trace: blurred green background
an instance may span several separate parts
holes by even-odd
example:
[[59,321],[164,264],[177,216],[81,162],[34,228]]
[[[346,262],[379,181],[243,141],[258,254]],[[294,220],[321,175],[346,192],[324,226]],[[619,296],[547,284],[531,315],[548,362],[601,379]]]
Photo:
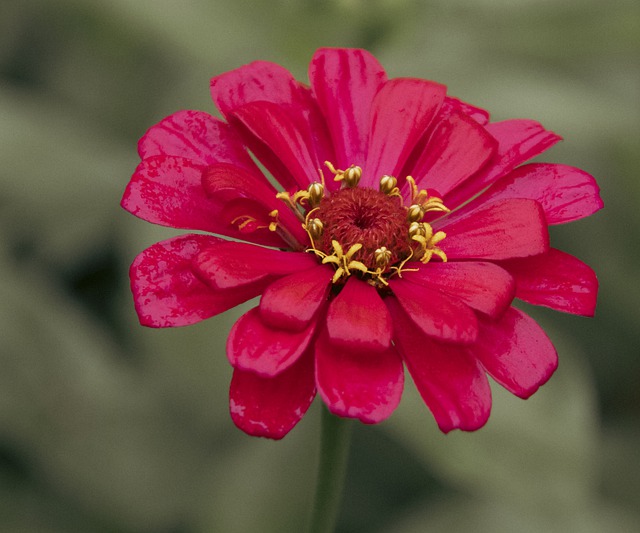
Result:
[[136,141],[152,123],[181,108],[214,111],[208,93],[208,78],[258,58],[284,63],[301,80],[313,51],[319,46],[356,46],[371,49],[392,76],[417,76],[447,83],[451,94],[490,110],[494,119],[535,118],[567,139],[544,155],[543,159],[578,166],[597,176],[607,209],[586,220],[552,230],[552,243],[591,264],[599,275],[601,290],[597,317],[592,320],[526,307],[547,330],[560,352],[560,367],[551,382],[525,403],[494,387],[495,406],[489,424],[478,433],[442,435],[410,384],[397,414],[377,427],[355,426],[346,492],[339,525],[339,532],[628,532],[640,529],[640,330],[637,326],[640,291],[640,149],[640,4],[635,0],[441,0],[273,0],[266,2],[243,0],[1,0],[0,17],[0,532],[103,533],[298,532],[304,524],[314,489],[319,419],[318,401],[295,430],[281,442],[250,438],[234,428],[226,410],[230,370],[223,352],[226,333],[243,308],[185,329],[151,330],[139,327],[128,290],[127,267],[142,248],[178,233],[140,221],[119,209],[120,196],[137,162]]

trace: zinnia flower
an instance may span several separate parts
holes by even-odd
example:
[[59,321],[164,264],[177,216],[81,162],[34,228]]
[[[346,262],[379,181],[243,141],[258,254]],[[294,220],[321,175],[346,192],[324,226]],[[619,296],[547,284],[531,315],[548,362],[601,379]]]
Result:
[[488,375],[516,396],[527,398],[546,382],[557,366],[556,350],[542,329],[526,314],[510,305],[514,298],[587,317],[594,314],[598,281],[592,270],[578,259],[549,246],[548,225],[566,223],[589,215],[603,207],[594,178],[579,169],[559,164],[524,163],[561,139],[532,120],[489,121],[488,112],[448,96],[442,84],[414,78],[389,79],[376,59],[366,51],[354,49],[320,49],[311,60],[308,87],[275,63],[258,61],[211,79],[211,95],[226,122],[200,111],[179,111],[149,129],[139,142],[140,162],[121,202],[127,211],[154,224],[200,231],[160,242],[143,251],[131,265],[130,276],[136,309],[143,325],[154,327],[184,326],[201,321],[260,295],[260,303],[235,322],[227,342],[227,356],[234,370],[230,388],[230,412],[236,425],[249,434],[281,439],[304,415],[317,392],[332,413],[374,424],[389,417],[401,400],[405,365],[442,431],[479,429],[487,420],[492,406]]

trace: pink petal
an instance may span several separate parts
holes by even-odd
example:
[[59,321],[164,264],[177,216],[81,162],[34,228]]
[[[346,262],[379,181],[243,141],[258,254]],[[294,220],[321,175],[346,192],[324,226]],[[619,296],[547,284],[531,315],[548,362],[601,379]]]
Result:
[[418,79],[399,78],[391,80],[384,84],[374,99],[371,112],[371,129],[366,162],[360,186],[376,187],[382,175],[391,175],[404,178],[399,174],[414,148],[435,116],[441,106],[446,93],[446,87],[437,83]]
[[491,392],[487,377],[475,358],[470,355],[467,348],[439,342],[426,336],[410,322],[404,320],[397,301],[390,300],[389,304],[394,318],[394,339],[420,394],[432,413],[440,429],[446,433],[454,429],[473,431],[483,426],[488,419],[491,408]]
[[223,115],[228,116],[236,109],[248,103],[258,101],[272,102],[278,104],[292,104],[296,99],[299,88],[298,84],[290,72],[280,65],[265,61],[256,61],[239,68],[222,74],[211,79],[210,86],[212,99]]
[[458,111],[454,111],[451,115],[437,124],[428,141],[426,146],[411,172],[419,187],[436,189],[441,195],[445,195],[480,169],[494,153],[497,143],[476,121]]
[[484,204],[474,210],[451,215],[434,224],[434,229],[445,231],[447,237],[438,244],[450,259],[493,259],[497,260],[531,256],[546,252],[549,245],[549,239],[545,216],[539,203],[529,199],[506,199]]
[[[390,286],[404,312],[420,331],[431,337],[446,341],[464,344],[474,342],[476,338],[478,325],[475,313],[466,305],[456,298],[445,294],[435,289],[396,278],[390,281]],[[394,315],[394,324],[399,319]],[[394,298],[386,298],[385,303]]]
[[593,270],[586,264],[574,257],[558,250],[551,248],[548,253],[524,259],[506,261],[501,264],[514,276],[516,283],[516,297],[533,304],[546,306],[561,311],[586,316],[594,316],[598,289],[598,281]]
[[457,298],[472,308],[494,317],[500,316],[510,305],[515,295],[515,283],[513,278],[507,271],[492,263],[482,262],[448,262],[444,263],[432,261],[420,267],[418,271],[411,271],[403,272],[402,277],[406,281],[437,289]]
[[[223,217],[225,202],[207,196],[202,185],[202,175],[206,168],[187,159],[170,156],[155,156],[146,159],[139,164],[126,189],[121,202],[122,207],[136,216],[153,223],[171,227],[201,230],[269,245],[283,246],[283,240],[276,234],[267,230],[257,231],[250,234],[243,233],[227,219]],[[275,191],[270,195],[275,199]]]
[[598,185],[593,177],[580,169],[564,165],[542,163],[524,165],[500,179],[477,200],[482,201],[510,198],[529,198],[537,201],[543,206],[548,224],[560,224],[583,218],[594,213],[603,207],[603,203],[600,197]]
[[[299,242],[308,242],[308,237],[300,222],[283,202],[277,199],[275,189],[267,182],[266,178],[260,179],[237,166],[222,163],[208,166],[201,177],[202,186],[207,196],[221,203],[225,208],[224,215],[237,217],[238,210],[228,210],[230,205],[241,200],[241,207],[245,207],[247,211],[244,217],[225,219],[227,225],[233,224],[240,225],[245,219],[274,220],[270,215],[273,211],[278,211],[278,222],[293,238],[293,242],[285,241],[291,248],[301,248]],[[267,227],[262,230],[267,233],[273,233]]]
[[205,166],[220,162],[232,163],[253,172],[257,172],[257,168],[244,148],[241,140],[232,127],[218,119],[206,113],[198,111],[180,111],[171,115],[149,129],[139,142],[138,147],[139,154],[142,159],[160,155],[177,156],[192,160],[194,163]]
[[470,350],[480,361],[489,374],[499,383],[512,393],[522,398],[527,398],[549,379],[557,367],[558,362],[556,350],[540,326],[528,315],[514,308],[510,308],[498,322],[483,321],[478,340]]
[[312,353],[306,353],[287,369],[273,377],[262,377],[253,372],[234,369],[230,387],[230,414],[237,427],[249,435],[280,439],[286,435],[299,421],[304,415],[315,397],[315,385]]
[[[324,162],[319,161],[309,134],[294,123],[282,110],[278,105],[268,102],[252,102],[234,110],[233,117],[241,121],[256,138],[269,148],[292,175],[295,180],[294,184],[285,182],[281,184],[286,188],[306,189],[311,182],[320,180],[319,169],[323,166]],[[275,174],[276,180],[280,177]]]
[[193,261],[195,271],[204,281],[214,288],[224,290],[250,285],[269,278],[284,276],[298,271],[312,268],[317,266],[317,262],[314,257],[308,254],[297,252],[286,252],[238,242],[222,242],[213,245],[201,251]]
[[369,132],[370,111],[373,99],[380,87],[386,80],[384,69],[370,53],[364,50],[352,49],[325,49],[317,50],[309,67],[309,77],[314,95],[327,122],[336,153],[336,161],[331,161],[339,168],[346,168],[352,164],[363,165],[365,161]]
[[260,294],[251,288],[231,291],[217,291],[202,282],[193,272],[191,262],[201,251],[211,246],[215,246],[222,240],[206,235],[184,235],[160,242],[148,248],[138,255],[131,266],[130,277],[135,306],[142,325],[153,327],[168,327],[189,325],[203,320],[225,311]]
[[489,120],[489,112],[485,110],[453,97],[448,97],[445,98],[439,114],[445,116],[455,111],[459,111],[473,119],[479,124],[485,126]]
[[315,323],[308,325],[306,329],[299,332],[292,332],[272,328],[261,320],[258,308],[253,308],[237,320],[229,334],[227,341],[227,357],[234,368],[251,371],[263,376],[274,376],[280,373],[297,361],[308,346],[315,329]]
[[446,197],[445,204],[451,209],[470,199],[498,178],[506,174],[518,166],[544,151],[559,141],[561,137],[551,131],[545,130],[543,126],[533,120],[519,119],[513,119],[489,124],[485,126],[487,130],[498,142],[498,148],[494,156],[485,169],[472,180],[468,180],[456,190]]
[[391,342],[391,318],[387,309],[377,291],[373,286],[351,275],[338,295],[332,300],[327,313],[327,330],[332,345],[351,352],[367,353],[371,351],[375,352],[389,349]]
[[403,366],[399,355],[392,347],[369,355],[356,354],[332,343],[325,332],[322,332],[316,344],[316,380],[318,391],[330,411],[339,416],[358,419],[365,423],[377,423],[389,417],[398,405],[401,398],[404,382]]
[[318,265],[316,267],[286,276],[270,284],[264,292],[260,301],[260,308],[261,317],[265,323],[271,326],[292,331],[300,331],[306,328],[318,311],[328,299],[333,269],[325,265]]

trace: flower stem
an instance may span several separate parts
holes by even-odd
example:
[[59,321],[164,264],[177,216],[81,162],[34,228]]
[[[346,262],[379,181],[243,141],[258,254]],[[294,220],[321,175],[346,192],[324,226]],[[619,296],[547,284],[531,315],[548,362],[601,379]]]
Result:
[[308,529],[309,533],[333,533],[339,510],[342,496],[345,478],[351,429],[351,421],[331,414],[327,408],[323,406],[321,428],[322,428],[320,458],[314,506],[310,524]]

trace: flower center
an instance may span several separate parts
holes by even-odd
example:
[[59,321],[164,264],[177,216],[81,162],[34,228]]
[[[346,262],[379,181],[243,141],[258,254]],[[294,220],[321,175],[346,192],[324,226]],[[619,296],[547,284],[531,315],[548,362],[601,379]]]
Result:
[[[439,198],[429,197],[425,190],[419,190],[411,176],[407,176],[406,181],[410,188],[410,206],[405,206],[394,176],[382,176],[378,190],[357,186],[363,171],[360,167],[352,166],[345,170],[336,170],[330,162],[324,163],[334,175],[334,180],[343,182],[343,188],[325,196],[324,177],[321,172],[322,183],[312,183],[306,191],[299,191],[292,196],[286,192],[278,193],[278,198],[284,201],[300,219],[310,241],[306,251],[316,254],[324,264],[331,264],[336,268],[332,283],[344,282],[353,272],[377,287],[386,286],[388,277],[395,274],[400,275],[409,261],[420,261],[426,264],[435,254],[443,261],[447,261],[446,254],[436,245],[447,236],[441,231],[434,233],[429,223],[423,221],[425,214],[430,211],[449,212]],[[277,232],[277,222],[269,228]]]

